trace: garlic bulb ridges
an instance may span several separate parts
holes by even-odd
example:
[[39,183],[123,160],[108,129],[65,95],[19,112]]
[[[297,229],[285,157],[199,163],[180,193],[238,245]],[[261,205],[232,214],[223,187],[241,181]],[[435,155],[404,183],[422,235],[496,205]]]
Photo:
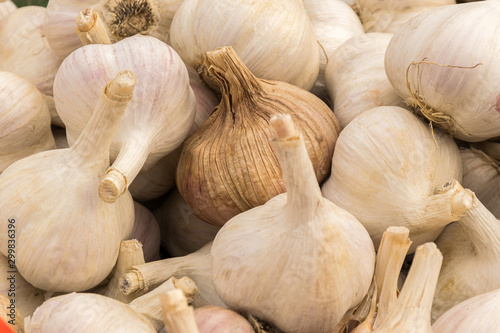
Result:
[[176,289],[168,292],[161,296],[165,327],[169,333],[199,333],[199,331],[195,320],[193,307],[188,306],[186,298],[181,291]]

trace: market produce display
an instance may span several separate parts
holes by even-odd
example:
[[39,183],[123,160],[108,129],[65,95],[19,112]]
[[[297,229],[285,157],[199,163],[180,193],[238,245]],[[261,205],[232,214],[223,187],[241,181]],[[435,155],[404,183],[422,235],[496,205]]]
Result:
[[494,333],[499,332],[500,250],[500,0],[55,0],[0,0],[0,332],[5,333],[466,333]]

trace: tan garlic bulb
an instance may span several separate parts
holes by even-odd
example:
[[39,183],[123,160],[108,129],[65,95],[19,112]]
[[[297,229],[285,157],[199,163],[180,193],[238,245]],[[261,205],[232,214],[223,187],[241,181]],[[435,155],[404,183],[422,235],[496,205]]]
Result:
[[334,112],[342,127],[346,126],[350,121],[363,112],[375,107],[389,105],[407,107],[402,98],[397,94],[387,78],[384,66],[384,58],[387,47],[393,35],[384,33],[368,33],[350,39],[337,48],[330,58],[326,70],[325,77],[328,93],[333,105]]
[[432,326],[433,332],[447,333],[493,332],[496,328],[500,327],[500,318],[498,315],[498,309],[500,305],[500,288],[496,290],[473,297],[456,305],[443,314],[436,320]]
[[222,226],[226,221],[243,211],[263,204],[271,198],[285,191],[279,165],[269,143],[271,132],[267,124],[272,115],[291,114],[297,127],[302,132],[319,183],[325,178],[328,172],[334,147],[340,128],[338,122],[327,105],[311,93],[283,82],[261,80],[254,76],[244,65],[230,46],[206,53],[206,65],[212,78],[219,83],[222,93],[222,101],[209,117],[197,131],[187,138],[183,145],[176,176],[177,188],[194,214],[199,218],[211,224]]
[[0,174],[10,165],[16,161],[41,151],[55,148],[54,138],[51,131],[50,114],[46,105],[42,94],[30,82],[18,75],[13,73],[0,71]]
[[479,150],[472,148],[470,149],[460,149],[463,167],[463,178],[462,185],[467,188],[473,191],[477,197],[491,213],[500,219],[500,167],[497,161],[490,157],[486,154]]
[[446,227],[436,242],[444,257],[443,264],[437,287],[432,310],[432,318],[435,320],[453,306],[474,296],[500,288],[500,274],[498,267],[500,260],[500,221],[473,195],[473,208],[463,217],[455,223]]
[[0,0],[0,20],[8,15],[17,9],[16,5],[10,0]]
[[110,156],[114,161],[101,182],[99,193],[102,199],[108,202],[114,202],[130,185],[141,169],[148,169],[180,145],[187,135],[194,120],[196,104],[195,97],[189,85],[189,79],[186,67],[172,48],[155,38],[147,36],[134,36],[112,45],[87,45],[77,50],[65,59],[58,71],[54,85],[54,97],[59,115],[65,124],[70,145],[71,146],[92,115],[92,106],[100,96],[99,87],[122,69],[127,68],[136,72],[138,82],[132,99],[121,121],[116,134],[111,145]]
[[287,192],[273,198],[263,205],[239,214],[227,222],[221,229],[214,240],[211,252],[213,281],[218,295],[232,309],[249,313],[258,318],[276,325],[280,330],[288,332],[331,332],[347,311],[361,301],[369,289],[374,271],[375,255],[373,244],[367,232],[354,216],[322,197],[312,164],[308,156],[303,136],[294,129],[290,114],[271,118],[271,125],[277,138],[271,142],[282,169]]
[[462,166],[458,147],[449,136],[436,130],[432,133],[428,126],[406,109],[394,106],[383,106],[366,111],[357,117],[346,126],[339,136],[332,161],[332,170],[330,178],[323,184],[322,191],[325,197],[352,214],[365,226],[377,247],[385,228],[392,226],[406,226],[410,231],[410,238],[413,242],[413,248],[428,241],[435,240],[445,225],[459,219],[470,207],[466,194],[458,182],[451,179],[462,180]]
[[268,0],[254,1],[224,0],[184,0],[174,17],[171,27],[170,38],[171,45],[179,54],[185,63],[199,72],[204,70],[204,54],[219,47],[231,46],[251,72],[259,78],[286,82],[307,90],[313,87],[317,78],[319,69],[319,47],[312,24],[301,0],[286,0],[278,1]]
[[135,217],[134,226],[129,239],[137,239],[142,244],[144,255],[144,260],[148,262],[160,259],[159,258],[160,245],[161,241],[160,229],[155,217],[151,211],[137,202],[134,202]]
[[208,305],[214,305],[226,307],[224,303],[216,293],[212,280],[210,254],[212,246],[211,242],[195,252],[182,257],[175,257],[143,264],[137,264],[132,267],[129,267],[128,272],[124,272],[119,281],[119,286],[123,294],[130,295],[138,291],[147,290],[151,287],[164,282],[173,276],[176,277],[188,276],[197,284],[199,291],[192,302],[195,307],[200,307]]
[[498,32],[500,23],[497,19],[500,14],[500,1],[482,1],[473,3],[441,7],[424,12],[405,24],[394,36],[387,49],[385,60],[386,72],[389,80],[398,94],[411,106],[433,123],[452,134],[456,138],[470,142],[477,142],[500,136],[499,98],[500,84],[498,77],[500,73],[500,65],[496,56],[500,49],[500,36]]
[[352,8],[342,0],[303,0],[304,6],[310,18],[313,25],[317,40],[320,45],[320,68],[318,78],[314,87],[311,91],[323,100],[327,100],[327,94],[325,84],[325,73],[327,62],[332,59],[335,50],[346,41],[352,37],[364,34],[364,29],[358,17]]
[[0,176],[0,218],[10,223],[1,223],[0,234],[0,252],[7,256],[8,244],[15,247],[16,265],[21,275],[32,285],[43,290],[65,292],[86,290],[95,286],[107,277],[117,260],[120,241],[128,237],[133,228],[134,216],[133,202],[130,193],[126,192],[112,206],[99,198],[98,191],[99,183],[109,165],[109,147],[118,127],[119,121],[131,98],[136,80],[134,75],[128,70],[120,73],[104,87],[92,117],[76,142],[69,149],[57,149],[35,154],[18,161],[8,167]]
[[0,22],[0,59],[0,70],[16,73],[29,81],[44,94],[52,95],[52,90],[54,78],[61,61],[53,52],[41,30],[46,18],[46,9],[39,6],[30,6],[17,9]]
[[[16,304],[11,302],[11,299],[3,295],[0,295],[0,308],[1,306],[0,315],[0,331],[4,333],[24,333],[23,317],[17,309]],[[11,329],[6,331],[6,328]]]
[[379,32],[394,33],[403,25],[412,18],[425,11],[441,6],[455,4],[455,0],[400,0],[396,1],[390,0],[355,0],[353,5],[359,14],[361,21],[366,32]]

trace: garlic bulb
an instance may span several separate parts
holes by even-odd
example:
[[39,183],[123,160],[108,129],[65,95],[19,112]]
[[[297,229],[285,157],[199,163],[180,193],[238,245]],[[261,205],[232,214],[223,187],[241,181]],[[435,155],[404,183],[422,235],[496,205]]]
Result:
[[[0,294],[0,304],[1,308],[0,313],[0,330],[5,333],[24,333],[23,316],[19,312],[14,302],[13,304],[10,299]],[[5,332],[5,328],[11,329]]]
[[10,300],[14,300],[15,306],[19,313],[24,317],[30,316],[36,308],[44,302],[44,295],[43,291],[36,288],[29,284],[17,271],[15,267],[15,257],[12,253],[10,259],[0,253],[0,295],[3,296],[8,297],[10,302]]
[[403,25],[412,18],[428,10],[445,5],[455,4],[455,0],[400,0],[396,1],[390,0],[354,0],[354,5],[358,12],[364,28],[365,32],[381,32],[394,33]]
[[171,290],[161,296],[165,327],[169,333],[200,333],[197,327],[196,321],[194,317],[194,312],[193,307],[189,306],[187,300],[180,290]]
[[197,131],[187,138],[183,145],[176,175],[177,188],[194,214],[202,220],[212,224],[221,226],[232,217],[246,210],[263,204],[271,198],[285,191],[278,162],[270,146],[271,131],[268,126],[269,119],[272,115],[291,114],[299,130],[303,133],[306,144],[318,181],[322,181],[328,172],[336,139],[340,130],[339,124],[329,107],[313,94],[289,84],[258,79],[244,65],[230,46],[206,53],[206,66],[212,79],[219,83],[222,93],[222,101],[209,117]]
[[52,150],[35,154],[18,161],[8,167],[0,176],[0,219],[10,222],[1,224],[0,231],[0,251],[6,256],[8,247],[15,247],[16,265],[21,275],[32,285],[43,290],[64,292],[86,290],[95,286],[107,277],[116,262],[120,241],[128,237],[132,230],[134,219],[133,200],[127,191],[113,206],[103,202],[98,195],[99,180],[109,166],[109,147],[118,126],[119,120],[132,96],[136,77],[130,72],[126,71],[118,74],[103,90],[92,117],[78,139],[71,148]]
[[473,191],[477,197],[493,215],[500,218],[500,167],[497,161],[496,161],[481,151],[473,148],[469,149],[461,149],[460,151],[463,165],[463,178],[462,185],[467,188]]
[[41,151],[55,148],[55,144],[50,125],[50,114],[44,100],[43,96],[30,82],[16,74],[0,71],[0,170],[0,174],[10,165],[16,161]]
[[179,54],[185,63],[199,72],[204,70],[204,54],[219,47],[232,46],[243,62],[255,76],[264,79],[283,81],[307,90],[313,87],[318,75],[319,67],[319,48],[313,27],[301,0],[262,1],[216,0],[184,0],[174,17],[171,27],[170,36],[171,45]]
[[320,55],[320,66],[318,78],[312,92],[322,99],[326,101],[325,72],[326,66],[328,61],[333,58],[334,51],[343,43],[352,37],[364,34],[364,30],[358,17],[351,7],[342,0],[303,0],[304,6],[311,20],[317,39],[321,46]]
[[[387,76],[397,93],[411,106],[415,108],[434,124],[453,134],[456,138],[471,142],[476,142],[500,136],[499,98],[500,83],[497,78],[500,74],[500,65],[496,56],[500,49],[500,37],[497,32],[499,27],[497,18],[500,14],[500,1],[482,1],[473,3],[442,7],[425,12],[404,25],[395,35],[391,41],[386,52],[385,65]],[[464,23],[464,17],[473,24]]]
[[498,309],[500,305],[500,288],[496,290],[476,296],[458,304],[443,314],[436,320],[432,326],[433,332],[446,333],[460,333],[483,332],[491,332],[496,328],[500,327],[500,318],[498,315]]
[[477,295],[500,288],[500,275],[498,271],[498,267],[500,260],[500,223],[474,195],[473,197],[473,208],[463,217],[457,223],[447,226],[436,242],[444,257],[443,263],[432,310],[432,316],[434,320],[455,305]]
[[488,155],[490,157],[500,163],[500,142],[488,141],[483,141],[485,142],[473,143],[472,142],[471,147],[478,149],[482,151]]
[[143,245],[144,259],[147,262],[153,261],[159,259],[159,255],[161,239],[160,230],[157,222],[152,212],[142,205],[134,201],[135,219],[134,226],[129,239],[136,239]]
[[197,325],[200,333],[232,333],[236,332],[241,333],[253,333],[254,331],[252,326],[243,316],[232,310],[216,306],[206,306],[195,309],[194,314]]
[[358,116],[345,127],[339,136],[332,161],[332,170],[330,178],[325,182],[322,188],[323,196],[352,214],[367,228],[376,246],[388,226],[404,226],[409,229],[414,248],[422,243],[435,240],[444,226],[462,216],[470,206],[467,200],[467,195],[457,181],[448,181],[452,179],[462,180],[462,168],[459,151],[453,140],[448,136],[435,130],[433,135],[425,124],[407,110],[394,106],[385,106],[371,109]]
[[41,30],[46,18],[46,9],[39,6],[30,6],[17,9],[0,22],[0,59],[0,70],[16,73],[29,81],[44,94],[52,95],[52,89],[54,78],[61,61],[54,53],[49,46],[47,41]]
[[100,94],[99,87],[124,67],[138,73],[138,83],[132,100],[120,123],[117,133],[111,145],[110,156],[114,161],[101,182],[99,193],[102,199],[108,202],[114,202],[127,188],[141,169],[148,169],[166,155],[179,146],[187,135],[195,117],[196,100],[189,84],[187,69],[181,60],[169,46],[153,37],[145,36],[134,36],[112,45],[87,45],[77,50],[65,59],[58,71],[54,85],[54,97],[59,115],[65,124],[70,145],[71,146],[92,115],[92,106],[97,100]]
[[17,9],[16,5],[10,0],[1,0],[0,3],[0,20],[5,17],[9,14]]
[[387,78],[384,66],[384,60],[386,49],[393,35],[382,33],[369,33],[354,37],[342,44],[332,55],[326,69],[325,78],[329,96],[333,106],[334,112],[342,127],[344,127],[357,116],[363,112],[375,107],[389,105],[407,107],[402,98],[397,95]]
[[225,307],[224,302],[220,299],[215,290],[212,280],[210,254],[212,243],[209,243],[194,253],[181,257],[175,257],[143,264],[137,264],[129,268],[127,273],[121,277],[119,283],[121,291],[126,295],[142,290],[147,290],[152,286],[157,285],[167,280],[173,276],[176,277],[188,276],[197,284],[199,291],[192,302],[195,307],[200,307],[208,305],[215,305]]
[[160,227],[161,233],[161,245],[174,257],[180,257],[195,252],[214,239],[220,227],[211,225],[197,218],[188,207],[184,200],[175,188],[169,195],[161,207],[155,211],[155,215]]
[[218,295],[232,309],[246,312],[271,323],[286,332],[330,332],[339,322],[346,311],[359,303],[369,289],[374,270],[375,256],[373,245],[366,230],[351,214],[323,198],[301,134],[295,131],[290,115],[283,115],[270,119],[276,137],[272,144],[281,166],[285,183],[288,191],[269,200],[266,204],[242,213],[229,220],[221,229],[214,240],[211,252],[213,281]]

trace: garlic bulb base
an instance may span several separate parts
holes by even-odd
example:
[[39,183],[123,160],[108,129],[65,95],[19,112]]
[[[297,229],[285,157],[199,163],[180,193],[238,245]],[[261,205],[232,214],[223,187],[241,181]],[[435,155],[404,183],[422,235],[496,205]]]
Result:
[[88,8],[77,15],[75,22],[77,27],[76,32],[81,41],[83,45],[94,44],[111,44],[111,42],[107,32],[98,14],[92,8]]
[[160,296],[161,298],[165,327],[169,333],[199,333],[199,332],[194,315],[194,308],[188,305],[187,300],[182,291],[175,289],[177,290],[172,290]]
[[104,202],[110,203],[114,203],[120,195],[124,193],[127,188],[127,180],[125,176],[119,171],[111,167],[106,173],[99,187],[99,195]]

